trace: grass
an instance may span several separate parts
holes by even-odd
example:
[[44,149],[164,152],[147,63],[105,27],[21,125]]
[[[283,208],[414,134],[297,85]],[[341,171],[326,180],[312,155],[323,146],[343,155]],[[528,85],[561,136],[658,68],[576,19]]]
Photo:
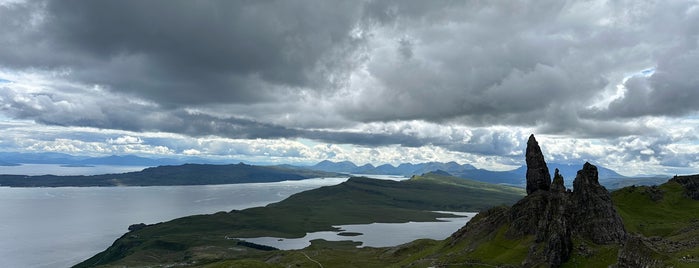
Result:
[[[187,217],[145,228],[125,235],[106,251],[92,260],[113,254],[107,266],[147,266],[155,263],[184,264],[194,267],[319,267],[318,262],[325,267],[491,267],[496,266],[519,267],[534,244],[534,236],[508,238],[508,224],[477,232],[473,236],[439,241],[424,239],[393,247],[383,248],[356,248],[356,242],[313,240],[311,246],[301,250],[281,251],[263,251],[237,246],[235,240],[220,239],[229,234],[237,237],[258,236],[274,236],[287,237],[304,235],[307,231],[332,229],[332,225],[377,222],[397,222],[411,220],[432,220],[440,215],[428,210],[446,210],[467,211],[503,203],[510,204],[524,195],[522,189],[488,184],[433,174],[429,174],[401,182],[354,178],[340,185],[324,187],[295,195],[281,202],[264,207],[231,212]],[[684,197],[684,188],[676,183],[670,182],[657,187],[629,187],[612,192],[612,199],[628,231],[649,237],[657,236],[673,243],[684,244],[699,237],[699,202]],[[607,267],[616,263],[622,245],[599,245],[574,236],[572,256],[562,267]],[[656,249],[643,253],[662,262],[662,265],[676,267],[696,267],[696,259],[684,260],[684,256],[699,256],[699,246],[688,246],[674,250]],[[481,213],[471,222],[500,222],[497,213],[508,209],[504,207],[493,214]],[[657,192],[662,192],[662,198],[658,198]]]
[[[483,237],[471,237],[450,247],[446,247],[440,251],[439,263],[442,265],[452,266],[457,265],[468,265],[476,267],[483,266],[491,266],[518,265],[524,260],[527,255],[528,251],[534,240],[534,236],[528,236],[516,239],[510,239],[506,237],[508,226],[504,224],[494,232]],[[477,245],[474,249],[473,245]]]
[[[609,267],[617,262],[618,253],[620,245],[597,245],[591,242],[580,239],[574,239],[573,244],[574,249],[569,260],[561,266],[562,268],[595,267]],[[586,254],[577,249],[582,246],[592,254]]]
[[[76,266],[87,267],[98,264],[143,265],[155,262],[175,263],[206,259],[208,263],[227,258],[243,259],[250,256],[251,249],[238,247],[235,240],[227,240],[226,237],[242,238],[268,236],[290,238],[302,237],[308,232],[337,230],[334,225],[360,224],[383,222],[433,221],[440,217],[448,217],[452,214],[435,213],[431,211],[478,211],[498,204],[511,204],[523,196],[524,191],[517,188],[488,184],[444,176],[423,176],[400,182],[362,178],[353,178],[339,185],[323,187],[293,195],[285,200],[267,206],[216,214],[191,216],[149,226],[126,234],[105,251]],[[315,246],[329,256],[347,254],[347,252],[334,252],[320,246],[324,242],[317,242]],[[348,263],[357,263],[357,259],[350,259]],[[325,261],[333,263],[332,258]]]
[[668,182],[658,187],[663,193],[663,199],[656,201],[651,199],[649,193],[651,187],[629,187],[613,192],[612,197],[617,210],[622,218],[625,226],[628,232],[639,233],[647,237],[654,236],[666,236],[675,235],[677,231],[682,229],[688,226],[699,218],[699,202],[685,197],[684,194],[684,189],[680,184],[673,182]]

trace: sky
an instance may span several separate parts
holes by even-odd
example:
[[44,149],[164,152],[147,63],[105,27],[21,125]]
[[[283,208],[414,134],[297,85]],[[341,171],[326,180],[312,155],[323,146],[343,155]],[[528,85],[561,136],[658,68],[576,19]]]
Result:
[[579,164],[589,161],[628,175],[649,174],[699,173],[699,1],[336,1],[46,1],[0,0],[0,152],[57,152],[83,156],[134,155],[149,157],[196,157],[274,163],[313,163],[324,160],[379,164],[418,163],[432,161],[468,163],[480,168],[503,170],[523,165],[527,136],[535,133],[548,162]]

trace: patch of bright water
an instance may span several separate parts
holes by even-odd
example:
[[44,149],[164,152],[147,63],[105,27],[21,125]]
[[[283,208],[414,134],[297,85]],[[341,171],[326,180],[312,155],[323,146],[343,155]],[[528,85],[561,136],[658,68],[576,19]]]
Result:
[[[379,223],[333,226],[341,229],[338,232],[328,231],[308,233],[303,238],[290,239],[274,237],[242,238],[242,240],[262,245],[266,245],[285,250],[300,249],[304,248],[310,245],[310,240],[321,239],[329,241],[356,241],[362,243],[361,247],[381,247],[394,246],[410,242],[419,239],[426,238],[438,240],[444,239],[465,225],[477,213],[465,212],[445,212],[465,217],[449,218],[438,218],[439,222],[418,222],[396,223]],[[361,233],[361,235],[355,236],[344,236],[339,234],[343,232]]]

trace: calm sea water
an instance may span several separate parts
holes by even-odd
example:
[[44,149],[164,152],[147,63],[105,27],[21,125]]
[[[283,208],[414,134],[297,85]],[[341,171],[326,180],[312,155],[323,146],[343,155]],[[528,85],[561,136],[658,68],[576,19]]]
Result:
[[[68,267],[88,258],[105,249],[115,240],[126,232],[129,225],[140,222],[151,224],[191,215],[212,213],[259,206],[280,201],[294,193],[343,182],[348,178],[320,178],[307,180],[264,183],[199,186],[110,187],[15,188],[0,187],[0,267]],[[385,241],[392,241],[387,245],[395,245],[419,238],[444,238],[463,225],[468,218],[462,218],[452,222],[426,223],[351,225],[339,227],[348,230],[366,234],[348,239],[362,241],[367,246],[382,246],[371,241],[372,237],[386,237]],[[93,167],[61,167],[57,165],[25,165],[17,167],[0,167],[0,174],[19,174],[36,175],[41,174],[84,175],[133,171],[139,170],[144,167],[99,166]],[[374,178],[401,180],[406,178],[391,176],[369,175]],[[402,236],[403,240],[392,238]],[[330,237],[321,237],[332,241]]]
[[129,225],[140,222],[151,224],[189,215],[204,214],[261,206],[284,199],[292,194],[326,185],[335,185],[348,178],[327,178],[271,183],[195,186],[114,187],[15,188],[0,187],[0,267],[68,267],[88,258],[105,249],[116,239],[126,232]]
[[56,164],[24,164],[17,166],[0,166],[0,174],[21,175],[85,175],[111,174],[118,173],[122,173],[142,170],[147,167],[141,166],[125,166],[103,165],[78,167],[64,166]]

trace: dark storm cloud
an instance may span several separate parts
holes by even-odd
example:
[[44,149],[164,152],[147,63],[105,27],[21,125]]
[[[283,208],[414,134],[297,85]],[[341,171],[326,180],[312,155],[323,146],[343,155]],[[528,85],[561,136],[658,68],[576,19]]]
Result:
[[[359,100],[340,109],[347,117],[364,122],[417,119],[440,122],[447,121],[479,126],[498,124],[539,127],[540,132],[572,135],[580,137],[613,137],[645,133],[647,126],[625,124],[615,127],[617,117],[639,117],[647,115],[680,115],[699,110],[695,103],[688,103],[699,91],[699,83],[693,74],[696,69],[696,31],[698,9],[695,4],[684,2],[658,3],[653,2],[585,3],[561,1],[451,3],[447,8],[437,5],[422,9],[420,13],[411,13],[407,7],[386,5],[375,17],[391,27],[377,27],[377,35],[396,39],[396,52],[378,49],[366,65],[374,81],[371,91],[358,87]],[[614,102],[597,117],[588,108],[606,91],[614,89],[624,76],[657,65],[657,73],[651,79],[653,88],[629,88],[628,97]],[[409,48],[402,36],[410,36]],[[410,54],[411,61],[400,61]]]
[[[297,87],[326,88],[339,81],[340,77],[329,79],[327,74],[343,69],[346,60],[361,42],[348,35],[356,23],[359,14],[357,4],[344,1],[159,1],[50,1],[33,13],[43,14],[42,20],[25,31],[15,31],[21,41],[35,40],[42,44],[25,46],[18,43],[2,54],[4,61],[19,67],[68,67],[74,79],[84,82],[104,85],[115,91],[129,91],[164,103],[195,104],[218,102],[251,102],[274,99],[275,95],[284,94],[284,90]],[[17,24],[26,21],[32,13],[27,7],[9,12],[14,15],[7,19]],[[60,57],[66,53],[70,58]]]
[[[45,82],[37,92],[23,93],[7,82],[0,92],[3,113],[19,119],[29,119],[52,125],[179,133],[196,137],[210,135],[245,139],[306,138],[328,142],[372,146],[396,144],[413,147],[432,144],[449,150],[508,156],[521,150],[520,133],[508,137],[507,129],[469,134],[429,134],[430,130],[363,131],[362,126],[374,123],[390,125],[394,123],[458,125],[462,129],[486,129],[494,125],[583,138],[655,135],[662,131],[640,119],[652,116],[680,116],[697,112],[699,55],[697,44],[699,8],[696,3],[684,1],[644,1],[583,2],[557,1],[84,1],[34,1],[0,6],[0,71],[30,72],[39,71],[58,80],[87,88],[97,84],[105,96]],[[624,95],[596,106],[630,75],[654,67],[655,74],[633,76],[624,82]]]

